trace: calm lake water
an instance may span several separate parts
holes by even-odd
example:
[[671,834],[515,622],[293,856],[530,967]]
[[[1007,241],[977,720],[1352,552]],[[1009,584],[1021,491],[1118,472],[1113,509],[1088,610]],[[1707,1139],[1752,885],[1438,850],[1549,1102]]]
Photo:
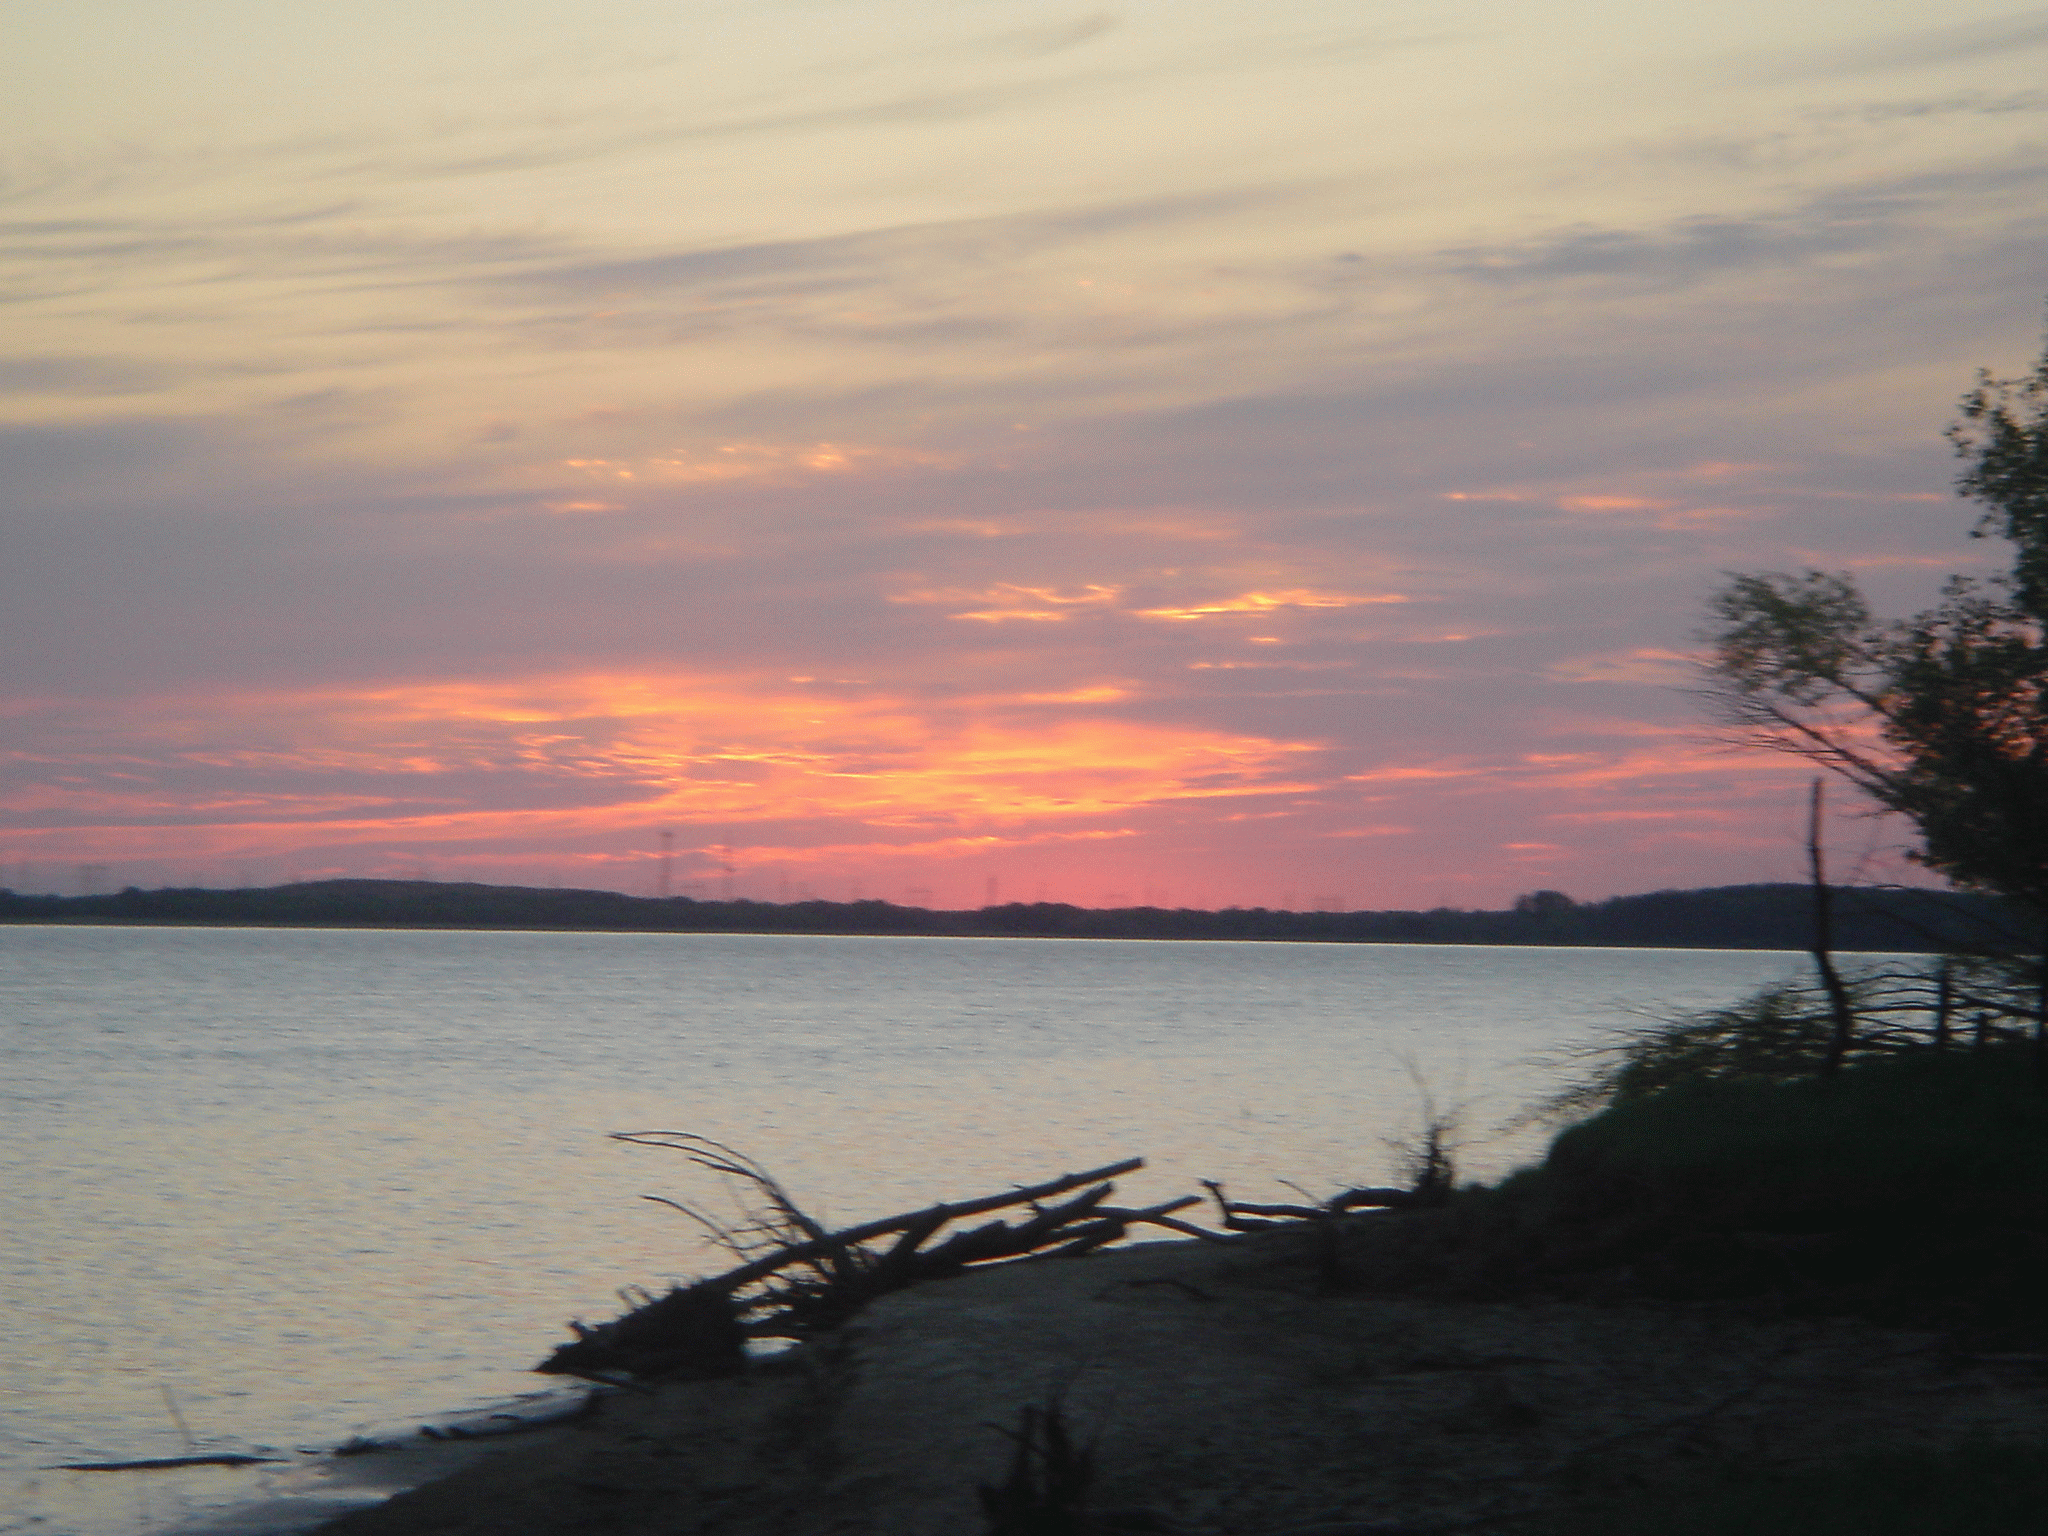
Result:
[[637,1195],[717,1202],[720,1192],[675,1155],[607,1141],[607,1131],[684,1128],[730,1142],[766,1162],[817,1216],[843,1223],[1143,1154],[1151,1163],[1120,1195],[1159,1200],[1215,1176],[1246,1197],[1286,1198],[1280,1179],[1323,1193],[1390,1175],[1384,1140],[1418,1124],[1417,1075],[1443,1103],[1464,1105],[1467,1173],[1494,1174],[1540,1150],[1536,1137],[1492,1134],[1558,1079],[1531,1060],[1629,1021],[1630,1010],[1724,1002],[1804,968],[1788,953],[904,938],[0,927],[0,1276],[7,1302],[0,1356],[0,1533],[154,1536],[251,1493],[247,1474],[75,1474],[39,1470],[51,1462],[180,1455],[186,1429],[204,1450],[330,1446],[366,1424],[401,1423],[545,1384],[523,1371],[564,1336],[564,1319],[614,1315],[619,1285],[660,1283],[718,1266],[678,1215]]

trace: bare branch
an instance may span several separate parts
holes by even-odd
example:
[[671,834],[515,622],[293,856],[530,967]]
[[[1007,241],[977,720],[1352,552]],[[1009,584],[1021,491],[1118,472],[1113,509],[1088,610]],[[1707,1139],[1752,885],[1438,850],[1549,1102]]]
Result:
[[[719,1143],[684,1131],[618,1132],[613,1139],[680,1152],[695,1165],[735,1182],[763,1203],[737,1228],[729,1228],[682,1203],[662,1196],[644,1197],[683,1213],[742,1262],[730,1270],[660,1296],[625,1297],[632,1309],[615,1321],[594,1327],[571,1323],[575,1341],[559,1348],[539,1370],[597,1378],[730,1374],[744,1367],[746,1338],[802,1338],[838,1325],[878,1295],[975,1267],[1088,1252],[1123,1237],[1135,1223],[1215,1237],[1172,1216],[1200,1199],[1190,1195],[1139,1209],[1107,1205],[1114,1178],[1144,1166],[1136,1158],[974,1200],[944,1203],[830,1232],[805,1213],[759,1162]],[[1030,1214],[1018,1221],[991,1220],[927,1246],[947,1226],[962,1219],[1022,1207]]]

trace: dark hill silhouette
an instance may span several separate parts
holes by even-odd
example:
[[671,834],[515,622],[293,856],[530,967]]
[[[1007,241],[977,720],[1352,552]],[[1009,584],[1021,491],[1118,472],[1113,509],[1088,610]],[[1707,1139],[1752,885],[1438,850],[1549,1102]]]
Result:
[[[1123,938],[1399,943],[1802,949],[1810,937],[1811,893],[1801,884],[1762,884],[1648,893],[1580,904],[1555,891],[1532,892],[1504,910],[1300,912],[1244,907],[1217,911],[1147,907],[1096,909],[1057,903],[1020,903],[966,910],[934,910],[879,901],[778,903],[635,897],[614,892],[420,881],[342,879],[245,889],[168,888],[76,897],[0,893],[0,922]],[[1844,950],[1915,952],[1949,945],[1996,946],[2000,935],[2018,930],[2006,907],[1994,897],[1934,890],[1845,888],[1838,893],[1834,942]]]

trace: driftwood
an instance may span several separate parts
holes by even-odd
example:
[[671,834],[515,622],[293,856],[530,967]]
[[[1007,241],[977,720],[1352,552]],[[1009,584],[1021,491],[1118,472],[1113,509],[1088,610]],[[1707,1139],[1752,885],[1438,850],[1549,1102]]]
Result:
[[[1144,1166],[1135,1158],[975,1200],[948,1202],[830,1232],[814,1221],[760,1164],[721,1144],[685,1131],[616,1132],[614,1140],[680,1152],[697,1165],[729,1179],[744,1194],[742,1219],[732,1226],[665,1197],[645,1197],[683,1213],[740,1262],[733,1269],[657,1295],[644,1291],[623,1294],[631,1310],[602,1325],[569,1324],[576,1336],[535,1369],[613,1383],[736,1374],[745,1368],[747,1340],[760,1338],[806,1339],[836,1327],[881,1295],[974,1268],[1084,1253],[1122,1238],[1133,1225],[1155,1225],[1186,1232],[1203,1232],[1171,1214],[1200,1201],[1193,1195],[1139,1209],[1108,1205],[1115,1178]],[[1030,1213],[1015,1222],[998,1219],[942,1236],[943,1228],[969,1217],[1023,1207]]]
[[217,1454],[195,1454],[176,1457],[121,1461],[56,1464],[51,1470],[96,1471],[160,1470],[199,1466],[221,1466],[236,1467],[281,1461],[286,1458],[242,1454],[221,1453]]
[[1231,1232],[1254,1232],[1286,1227],[1305,1229],[1311,1236],[1315,1268],[1322,1291],[1341,1291],[1347,1282],[1338,1230],[1338,1218],[1369,1209],[1416,1210],[1441,1205],[1449,1195],[1449,1160],[1441,1151],[1442,1130],[1434,1124],[1425,1143],[1425,1155],[1416,1159],[1417,1183],[1412,1188],[1370,1187],[1352,1189],[1319,1202],[1306,1195],[1303,1203],[1256,1203],[1230,1200],[1220,1181],[1201,1180],[1214,1203],[1221,1225]]
[[1364,1210],[1418,1210],[1441,1206],[1449,1200],[1454,1186],[1459,1109],[1440,1110],[1418,1069],[1410,1062],[1409,1071],[1421,1096],[1424,1114],[1418,1134],[1385,1140],[1398,1155],[1409,1181],[1406,1187],[1357,1187],[1321,1200],[1294,1184],[1286,1185],[1303,1197],[1299,1203],[1233,1202],[1217,1180],[1201,1180],[1215,1205],[1221,1225],[1230,1232],[1249,1232],[1306,1223],[1315,1225],[1323,1240],[1325,1279],[1335,1283],[1334,1219]]
[[1364,1209],[1414,1209],[1441,1203],[1434,1191],[1376,1187],[1353,1189],[1314,1204],[1258,1203],[1229,1200],[1220,1181],[1202,1180],[1218,1210],[1218,1219],[1227,1230],[1242,1232],[1263,1230],[1304,1221],[1318,1221]]

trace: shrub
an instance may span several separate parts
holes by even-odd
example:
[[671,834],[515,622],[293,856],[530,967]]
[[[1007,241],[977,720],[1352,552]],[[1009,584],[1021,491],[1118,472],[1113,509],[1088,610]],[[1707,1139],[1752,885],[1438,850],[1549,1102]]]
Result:
[[1763,1076],[1698,1076],[1626,1098],[1558,1136],[1536,1175],[1512,1187],[1517,1220],[1555,1264],[1632,1264],[1636,1283],[1656,1292],[1701,1296],[1776,1292],[1795,1301],[1852,1308],[1901,1321],[1979,1323],[2039,1322],[2048,1303],[2048,1100],[2035,1090],[2026,1049],[2006,1046],[1977,1053],[1917,1052],[1854,1064],[1834,1080],[1773,1081]]

